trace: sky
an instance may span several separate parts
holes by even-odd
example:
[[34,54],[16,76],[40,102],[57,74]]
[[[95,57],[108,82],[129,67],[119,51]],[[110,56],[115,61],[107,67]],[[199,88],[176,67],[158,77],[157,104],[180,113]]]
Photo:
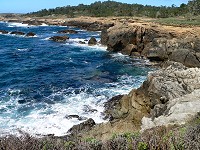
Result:
[[[68,5],[75,6],[79,4],[90,4],[95,2],[96,1],[101,1],[99,0],[78,0],[80,1],[74,0],[0,0],[0,13],[26,13],[36,11],[43,9],[47,9],[52,8],[66,6]],[[187,0],[114,0],[116,1],[126,3],[133,4],[137,3],[138,4],[148,5],[161,6],[161,5],[166,6],[170,6],[174,3],[177,7],[178,6],[183,3],[187,3],[189,1]]]

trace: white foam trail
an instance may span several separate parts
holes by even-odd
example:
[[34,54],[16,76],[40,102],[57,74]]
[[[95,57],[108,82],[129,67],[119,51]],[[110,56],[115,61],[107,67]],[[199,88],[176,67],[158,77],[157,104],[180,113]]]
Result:
[[[6,108],[5,117],[0,116],[0,123],[3,128],[0,132],[2,135],[7,133],[12,134],[10,133],[16,134],[18,133],[17,129],[27,132],[32,135],[44,135],[53,134],[59,136],[66,135],[68,130],[74,125],[80,123],[84,121],[80,121],[76,118],[70,119],[64,118],[68,115],[78,115],[84,118],[93,118],[97,124],[98,123],[105,122],[102,117],[102,113],[104,110],[104,103],[110,98],[116,95],[123,94],[127,94],[134,87],[138,86],[145,78],[138,76],[138,78],[126,75],[122,75],[124,76],[119,77],[118,82],[112,83],[107,83],[105,88],[96,89],[90,94],[87,92],[88,88],[86,87],[82,87],[79,92],[80,93],[73,92],[73,89],[65,89],[61,91],[54,93],[46,98],[53,101],[54,101],[54,97],[58,95],[62,95],[63,100],[54,104],[45,104],[45,107],[33,107],[34,109],[27,116],[23,117],[13,118],[12,115],[18,114],[17,110],[23,105],[25,108],[29,104],[18,104],[18,100],[20,100],[19,93],[21,92],[18,90],[9,90],[9,94],[11,95],[11,99],[8,101],[1,104],[1,108]],[[96,111],[85,111],[85,107],[88,107],[94,110]],[[64,94],[66,91],[70,91],[71,94]],[[12,109],[7,108],[7,106],[12,107]],[[31,105],[37,105],[36,103]]]
[[18,51],[28,51],[30,49],[26,48],[17,48]]
[[94,45],[88,45],[87,43],[85,44],[74,43],[70,44],[69,43],[66,45],[71,45],[84,48],[88,48],[86,49],[90,48],[90,50],[96,50],[94,51],[99,50],[97,51],[101,50],[106,51],[107,49],[107,47],[100,44]]
[[44,23],[41,23],[43,24],[39,26],[50,26]]
[[21,23],[8,23],[8,27],[32,27],[34,25],[30,25]]
[[73,42],[77,42],[82,41],[83,43],[85,39],[77,38],[73,38],[75,39],[69,39],[69,41]]
[[41,40],[48,40],[52,37],[47,37],[43,39]]

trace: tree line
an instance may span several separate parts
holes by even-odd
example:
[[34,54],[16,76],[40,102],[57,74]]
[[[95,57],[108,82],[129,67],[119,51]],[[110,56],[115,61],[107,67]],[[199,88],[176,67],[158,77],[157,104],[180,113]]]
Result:
[[87,16],[98,17],[119,16],[128,16],[145,17],[143,16],[154,18],[165,18],[178,16],[189,15],[187,14],[194,15],[199,15],[200,13],[200,0],[189,0],[187,4],[184,4],[184,3],[179,6],[171,5],[173,6],[154,6],[146,5],[134,4],[130,4],[112,1],[109,0],[104,2],[98,1],[93,3],[89,5],[80,4],[77,6],[69,6],[59,7],[52,9],[43,9],[39,11],[26,14],[26,15],[33,16],[41,17],[45,16],[62,15],[67,15],[68,17]]

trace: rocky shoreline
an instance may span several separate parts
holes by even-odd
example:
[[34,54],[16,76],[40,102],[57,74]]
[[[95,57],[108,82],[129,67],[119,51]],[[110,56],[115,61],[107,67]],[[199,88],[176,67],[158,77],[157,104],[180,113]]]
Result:
[[129,94],[114,97],[105,104],[105,116],[110,120],[106,123],[97,124],[91,119],[87,120],[87,121],[73,127],[68,131],[72,135],[67,137],[93,137],[97,139],[106,140],[110,138],[115,133],[121,133],[137,131],[142,131],[156,126],[176,124],[183,124],[199,113],[200,107],[200,68],[200,27],[190,28],[163,26],[145,21],[131,18],[80,18],[73,18],[69,19],[63,18],[56,19],[42,18],[22,18],[18,19],[14,18],[3,18],[2,21],[16,22],[20,22],[32,25],[41,25],[44,23],[50,25],[75,26],[84,29],[94,31],[102,30],[101,39],[101,44],[106,45],[109,51],[122,53],[131,57],[137,57],[146,58],[160,64],[160,69],[149,74],[146,81],[137,89],[133,89]]

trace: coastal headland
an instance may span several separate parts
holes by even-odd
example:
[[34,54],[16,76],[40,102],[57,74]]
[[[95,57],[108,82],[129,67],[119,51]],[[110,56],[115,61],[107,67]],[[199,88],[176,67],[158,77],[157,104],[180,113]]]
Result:
[[1,16],[0,21],[17,22],[32,25],[43,25],[41,24],[64,26],[75,26],[82,29],[94,31],[101,31],[101,44],[107,46],[107,50],[113,52],[118,52],[131,57],[138,57],[150,60],[150,62],[159,64],[159,69],[148,74],[146,81],[137,89],[133,89],[128,95],[119,95],[109,100],[105,105],[105,118],[109,120],[109,121],[105,123],[97,124],[91,119],[78,125],[76,125],[69,130],[71,134],[70,138],[79,137],[93,137],[102,140],[107,140],[115,133],[120,134],[137,131],[144,131],[151,128],[159,126],[178,125],[185,124],[197,115],[200,109],[200,40],[200,27],[196,26],[169,26],[156,23],[148,18],[117,17],[97,18],[89,17],[69,18],[65,18],[65,16],[55,17],[31,18],[17,15],[10,17]]

